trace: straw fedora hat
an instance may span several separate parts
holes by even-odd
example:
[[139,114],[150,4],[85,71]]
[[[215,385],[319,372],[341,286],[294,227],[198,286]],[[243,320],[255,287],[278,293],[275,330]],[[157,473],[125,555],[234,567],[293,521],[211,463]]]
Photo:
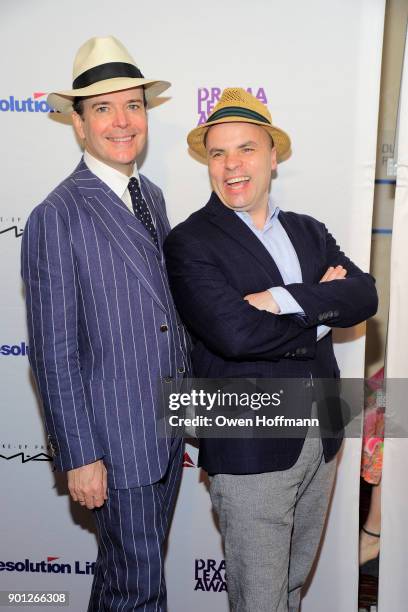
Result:
[[251,94],[241,88],[226,88],[223,92],[219,101],[205,123],[197,127],[190,132],[187,137],[187,141],[190,148],[202,158],[206,158],[205,136],[209,128],[216,124],[235,122],[244,122],[258,125],[265,129],[272,137],[276,148],[278,161],[282,161],[287,158],[291,144],[289,136],[281,129],[272,125],[272,117],[267,107]]
[[134,60],[119,40],[112,36],[107,37],[94,37],[85,42],[78,51],[74,61],[73,72],[73,82],[71,90],[53,92],[48,95],[47,102],[52,108],[62,113],[72,112],[73,108],[72,104],[75,97],[87,97],[136,87],[144,86],[147,104],[170,86],[170,82],[146,79],[143,75]]

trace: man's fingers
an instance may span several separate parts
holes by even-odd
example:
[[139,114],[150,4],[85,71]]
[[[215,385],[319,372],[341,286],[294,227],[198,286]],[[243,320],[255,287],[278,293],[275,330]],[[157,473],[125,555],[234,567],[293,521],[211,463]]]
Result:
[[107,471],[101,459],[93,463],[82,466],[68,471],[68,485],[69,491],[73,500],[90,509],[101,506],[106,498],[107,484]]
[[333,269],[332,265],[331,267],[329,267],[321,279],[320,282],[325,282],[327,280],[330,273]]
[[101,496],[97,497],[94,497],[94,506],[97,507],[102,507],[105,502],[105,500],[108,498]]
[[340,265],[339,265],[335,267],[331,266],[329,267],[326,272],[321,279],[320,282],[328,282],[334,280],[339,280],[344,279],[347,273],[347,270]]

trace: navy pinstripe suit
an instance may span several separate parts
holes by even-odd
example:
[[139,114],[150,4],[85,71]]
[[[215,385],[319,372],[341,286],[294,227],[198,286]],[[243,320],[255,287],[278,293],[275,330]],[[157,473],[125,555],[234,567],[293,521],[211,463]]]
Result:
[[[58,470],[69,470],[102,458],[108,471],[109,500],[96,512],[100,544],[90,610],[165,610],[165,590],[162,568],[162,546],[181,469],[181,442],[158,435],[156,417],[162,382],[182,379],[188,359],[184,331],[178,320],[169,289],[162,254],[155,246],[146,230],[113,191],[90,171],[82,160],[75,171],[65,180],[31,213],[24,232],[22,248],[22,274],[25,282],[30,348],[30,361],[42,399],[50,443],[55,452],[55,464]],[[151,211],[161,245],[170,228],[161,190],[141,175],[141,189]]]

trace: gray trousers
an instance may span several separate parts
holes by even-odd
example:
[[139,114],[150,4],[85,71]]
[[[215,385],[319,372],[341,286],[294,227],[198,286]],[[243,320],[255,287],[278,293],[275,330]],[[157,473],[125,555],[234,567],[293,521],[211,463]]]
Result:
[[336,468],[336,458],[325,464],[320,438],[307,437],[300,455],[295,465],[288,470],[250,475],[218,474],[211,478],[210,493],[213,506],[218,516],[225,549],[226,575],[231,612],[298,612],[300,604],[301,590],[310,571],[320,542]]

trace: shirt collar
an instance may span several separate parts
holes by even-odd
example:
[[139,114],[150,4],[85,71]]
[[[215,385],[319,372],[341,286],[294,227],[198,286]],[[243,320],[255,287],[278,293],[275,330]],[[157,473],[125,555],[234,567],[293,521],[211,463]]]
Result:
[[[88,151],[84,151],[84,160],[90,171],[106,184],[118,197],[122,199],[128,187],[129,179],[131,178],[92,156]],[[140,179],[136,162],[135,161],[133,172],[131,176],[136,178],[140,184]]]
[[[268,212],[266,221],[263,230],[267,229],[279,213],[279,207],[273,202],[271,195],[268,200]],[[237,215],[249,225],[253,225],[252,219],[249,213],[245,211],[235,211]]]

